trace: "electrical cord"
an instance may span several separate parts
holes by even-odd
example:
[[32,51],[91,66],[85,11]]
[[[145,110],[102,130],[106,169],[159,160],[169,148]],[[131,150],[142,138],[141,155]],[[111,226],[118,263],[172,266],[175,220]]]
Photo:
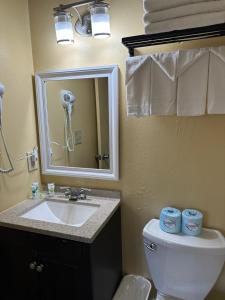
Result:
[[6,153],[8,159],[10,164],[10,168],[8,169],[4,169],[0,168],[0,173],[5,174],[7,174],[15,170],[14,169],[14,168],[9,154],[5,140],[3,132],[1,127],[0,126],[0,131],[3,143]]
[[67,149],[69,152],[73,152],[75,149],[75,142],[73,133],[72,128],[71,112],[67,112],[69,111],[66,109],[65,116],[65,126],[64,131],[65,129],[65,137]]

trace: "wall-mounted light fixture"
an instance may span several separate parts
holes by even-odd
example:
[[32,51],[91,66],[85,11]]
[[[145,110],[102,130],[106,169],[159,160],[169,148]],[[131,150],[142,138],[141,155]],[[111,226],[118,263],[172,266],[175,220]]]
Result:
[[[75,23],[75,29],[78,34],[85,36],[92,36],[98,38],[105,38],[110,36],[110,24],[109,9],[109,5],[101,0],[84,0],[80,1],[66,5],[61,5],[58,7],[54,8],[54,12],[55,26],[57,42],[59,44],[70,44],[74,43],[74,36],[72,19],[73,15],[71,14],[70,9],[73,8],[76,13],[78,17],[77,21]],[[88,6],[86,12],[81,15],[77,8],[83,6]]]

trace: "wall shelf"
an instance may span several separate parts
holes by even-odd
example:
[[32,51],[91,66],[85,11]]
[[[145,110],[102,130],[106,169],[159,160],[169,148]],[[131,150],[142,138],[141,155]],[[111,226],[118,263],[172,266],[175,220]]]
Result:
[[164,44],[181,42],[195,40],[210,38],[214,37],[225,36],[225,23],[221,23],[223,24],[219,24],[202,27],[171,31],[169,32],[165,32],[154,34],[149,34],[141,35],[126,37],[122,38],[122,44],[128,48],[129,54],[130,56],[134,56],[134,50],[137,48]]

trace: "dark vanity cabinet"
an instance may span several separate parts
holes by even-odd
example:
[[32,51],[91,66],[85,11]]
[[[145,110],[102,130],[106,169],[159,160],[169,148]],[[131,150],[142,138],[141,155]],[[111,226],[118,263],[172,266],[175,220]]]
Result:
[[95,239],[92,244],[78,242],[61,238],[33,233],[24,230],[12,229],[0,226],[1,284],[1,300],[63,300],[111,300],[114,293],[121,279],[122,273],[121,250],[121,235],[120,210],[117,210]]

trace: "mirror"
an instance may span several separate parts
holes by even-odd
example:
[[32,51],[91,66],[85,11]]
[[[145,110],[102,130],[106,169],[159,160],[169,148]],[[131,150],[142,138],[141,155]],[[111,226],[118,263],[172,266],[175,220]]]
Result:
[[71,70],[49,72],[36,74],[36,82],[38,113],[39,132],[41,151],[42,173],[48,175],[83,177],[89,178],[118,180],[118,66],[101,66],[103,67],[77,69]]
[[48,117],[49,137],[50,137],[51,165],[56,166],[61,166],[100,169],[110,169],[109,152],[109,121],[108,98],[108,78],[73,79],[69,80],[51,81],[46,82],[46,93]]

